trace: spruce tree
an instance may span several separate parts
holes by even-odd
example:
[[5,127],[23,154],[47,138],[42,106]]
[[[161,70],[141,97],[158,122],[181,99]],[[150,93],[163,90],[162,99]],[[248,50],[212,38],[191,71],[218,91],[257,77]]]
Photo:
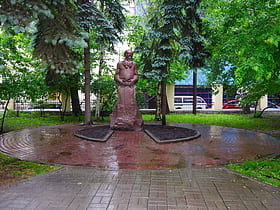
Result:
[[142,43],[138,46],[137,50],[146,62],[144,66],[144,76],[149,79],[161,82],[161,104],[162,124],[165,125],[166,123],[166,84],[169,72],[169,68],[174,59],[179,57],[181,59],[186,61],[186,66],[194,69],[202,66],[204,62],[203,61],[206,55],[204,52],[203,39],[201,33],[201,22],[198,11],[200,3],[200,0],[191,0],[187,1],[179,0],[162,0],[157,10],[150,17],[147,28],[150,28],[144,35]]
[[[114,44],[120,39],[118,34],[124,29],[125,18],[123,12],[123,8],[118,0],[104,0],[100,1],[78,0],[79,16],[79,21],[81,28],[87,32],[91,39],[85,39],[88,45],[84,52],[85,74],[85,84],[86,106],[86,118],[85,123],[88,124],[90,123],[90,91],[90,43],[92,42],[100,46],[99,53],[99,78],[101,81],[102,70],[104,63],[104,59],[105,49],[109,50],[114,48]],[[98,90],[97,97],[97,103],[96,118],[99,118],[100,111],[99,107],[100,95]]]

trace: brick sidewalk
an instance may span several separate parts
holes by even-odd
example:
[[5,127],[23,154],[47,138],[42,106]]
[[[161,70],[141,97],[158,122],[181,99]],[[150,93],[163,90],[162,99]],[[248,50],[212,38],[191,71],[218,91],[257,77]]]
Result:
[[125,210],[155,209],[159,210],[172,209],[207,209],[209,210],[236,209],[240,210],[247,209],[251,210],[262,209],[274,210],[279,209],[280,201],[280,188],[270,186],[235,174],[221,167],[215,168],[198,168],[150,170],[142,169],[127,169],[113,170],[93,168],[66,166],[60,170],[43,175],[10,185],[0,187],[0,210],[7,210],[19,209],[56,210],[112,209]]
[[[0,187],[0,210],[17,210],[21,209],[50,210],[96,210],[101,209],[132,210],[168,210],[200,209],[215,210],[232,209],[241,210],[245,209],[254,210],[278,210],[280,205],[280,188],[264,184],[241,176],[231,172],[220,166],[229,162],[236,162],[277,153],[280,149],[280,143],[277,139],[267,135],[247,130],[206,125],[186,124],[174,124],[180,126],[197,130],[203,135],[195,140],[161,145],[155,142],[142,132],[117,132],[106,142],[97,142],[87,141],[74,136],[72,132],[82,128],[78,125],[70,125],[48,126],[11,132],[0,136],[0,151],[22,159],[67,165],[60,170],[9,185]],[[92,167],[79,167],[81,166],[94,166]],[[197,166],[212,166],[210,167],[199,167]]]

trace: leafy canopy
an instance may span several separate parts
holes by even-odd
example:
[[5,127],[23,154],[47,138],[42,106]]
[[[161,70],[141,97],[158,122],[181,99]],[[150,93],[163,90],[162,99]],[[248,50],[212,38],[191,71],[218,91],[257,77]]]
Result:
[[0,88],[0,98],[6,100],[11,98],[24,97],[28,98],[33,99],[40,97],[45,94],[46,88],[44,81],[44,77],[43,72],[39,71],[40,67],[40,62],[32,57],[32,51],[29,46],[31,41],[29,37],[24,34],[20,33],[16,35],[12,33],[14,32],[9,33],[3,30],[0,30],[0,73],[1,77]]
[[212,81],[216,79],[223,83],[230,81],[244,92],[243,98],[245,102],[249,102],[253,100],[257,100],[264,95],[279,92],[280,84],[280,48],[279,44],[280,40],[280,10],[279,1],[275,0],[265,0],[261,1],[249,0],[237,0],[233,1],[223,0],[209,0],[204,2],[206,8],[205,13],[204,23],[208,39],[207,49],[211,52],[212,56],[210,62],[212,69],[211,75]]

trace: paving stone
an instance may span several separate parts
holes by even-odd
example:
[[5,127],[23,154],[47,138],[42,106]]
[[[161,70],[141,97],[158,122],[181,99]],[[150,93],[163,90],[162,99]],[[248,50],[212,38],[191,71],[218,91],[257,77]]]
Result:
[[[17,209],[35,209],[39,210],[58,209],[78,210],[89,209],[162,209],[216,209],[220,210],[227,209],[278,209],[280,201],[280,189],[275,187],[254,181],[230,172],[222,168],[193,168],[178,170],[162,170],[158,173],[154,170],[141,170],[136,172],[146,177],[145,179],[135,179],[134,184],[130,179],[128,184],[121,184],[119,181],[133,174],[130,170],[121,169],[118,176],[111,176],[117,172],[114,171],[95,168],[72,167],[66,166],[59,173],[54,172],[30,179],[26,182],[20,182],[14,185],[0,187],[0,210]],[[103,171],[104,173],[103,179],[93,184],[90,179],[83,178],[96,174],[100,177]],[[193,188],[185,184],[185,177],[192,179],[196,183]],[[172,183],[168,178],[164,178],[164,174],[168,177],[174,177]],[[61,177],[68,177],[58,184],[57,180],[61,180]],[[155,180],[155,175],[161,176],[159,181]],[[147,181],[148,177],[152,178],[151,173],[153,176],[153,180]],[[78,180],[84,180],[82,184],[78,184]],[[236,182],[226,182],[234,179]],[[209,172],[210,178],[206,177]],[[184,176],[177,176],[178,173]]]
[[208,209],[217,210],[217,209],[220,210],[228,210],[228,209],[225,203],[223,202],[225,201],[217,200],[213,201],[209,200],[206,200],[206,205]]
[[[226,169],[221,166],[209,167],[188,167],[171,169],[162,167],[161,169],[154,168],[146,169],[130,169],[125,167],[125,162],[121,168],[107,168],[71,166],[66,166],[59,170],[13,184],[0,187],[0,210],[18,210],[23,209],[32,210],[83,210],[92,209],[96,210],[100,209],[127,210],[139,209],[158,210],[188,210],[193,209],[222,210],[230,209],[265,210],[278,210],[280,203],[280,188],[269,185],[241,176]],[[188,144],[181,143],[180,146],[174,147],[173,143],[171,147],[161,145],[160,148],[152,144],[152,148],[159,153],[159,156],[153,156],[153,158],[159,158],[165,150],[170,151],[174,148],[183,154]],[[234,130],[226,130],[234,136],[238,134],[238,139],[247,133],[246,131]],[[268,143],[270,148],[279,145],[274,142],[270,144],[265,140],[267,136],[259,134],[262,141]],[[146,158],[147,152],[140,156],[133,160],[148,162]],[[127,143],[130,147],[137,145],[140,147],[147,146],[136,141]],[[214,130],[221,134],[223,129],[215,127],[210,127]],[[189,156],[179,156],[186,159],[198,158],[189,154]],[[172,155],[160,161],[165,161],[174,160]],[[115,143],[110,145],[111,150],[106,151],[108,154],[112,155],[111,151]],[[31,153],[26,153],[26,157],[30,157]],[[251,131],[248,135],[256,136]],[[144,137],[144,138],[145,143],[150,141]],[[25,150],[18,150],[19,154]],[[223,139],[229,142],[230,139]],[[103,157],[97,160],[102,161]],[[88,146],[88,142],[83,144]],[[79,144],[76,141],[74,145]],[[75,158],[70,161],[76,161]],[[107,164],[106,160],[103,166]],[[91,153],[90,156],[96,155]],[[163,166],[159,164],[159,168]],[[40,154],[39,150],[36,151]]]

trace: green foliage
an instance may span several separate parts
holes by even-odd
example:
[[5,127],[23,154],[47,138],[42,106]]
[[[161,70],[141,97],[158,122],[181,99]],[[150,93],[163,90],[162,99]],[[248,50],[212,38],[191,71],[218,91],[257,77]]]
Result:
[[[48,6],[49,6],[50,1],[25,0],[1,0],[0,3],[1,7],[0,8],[0,20],[1,24],[4,29],[11,29],[16,33],[29,31],[30,23],[36,19],[40,16],[51,18],[53,18],[53,15],[51,11]],[[58,5],[63,5],[66,1],[54,0],[51,4]]]
[[111,111],[117,99],[116,95],[117,87],[116,83],[114,80],[111,75],[102,75],[101,78],[100,78],[93,80],[92,86],[91,88],[92,92],[96,94],[100,91],[100,97],[101,95],[100,102],[100,110],[105,111]]
[[64,121],[61,121],[61,119],[59,115],[54,115],[46,113],[45,113],[43,117],[42,117],[40,112],[34,112],[36,111],[28,112],[21,112],[17,118],[17,113],[13,111],[9,111],[7,115],[6,123],[5,127],[5,131],[7,131],[21,129],[28,127],[36,127],[44,125],[55,125],[71,123],[78,123],[82,121],[83,120],[74,116],[66,116],[64,117]]
[[204,24],[208,38],[207,48],[211,52],[212,56],[209,64],[212,69],[211,76],[211,80],[229,84],[230,83],[235,85],[243,90],[242,100],[245,104],[251,101],[256,101],[263,95],[279,92],[280,82],[280,63],[279,59],[280,53],[279,43],[280,39],[280,28],[279,24],[280,18],[279,14],[280,12],[279,2],[275,0],[267,0],[263,1],[247,0],[230,1],[224,0],[211,0],[209,1],[204,1],[206,9],[205,11]]
[[[35,22],[36,33],[35,31],[33,39],[34,54],[44,62],[49,75],[66,74],[77,73],[81,66],[81,52],[80,48],[86,48],[87,44],[85,40],[89,38],[89,30],[84,31],[85,27],[93,29],[91,35],[97,43],[106,42],[111,49],[113,45],[119,38],[118,33],[123,29],[125,20],[123,13],[123,8],[118,0],[102,1],[89,1],[85,0],[77,1],[60,1],[56,0],[52,1],[23,0],[19,1],[9,0],[6,1],[1,1],[0,14],[1,26],[16,33],[20,32],[19,28],[28,29],[31,25],[34,29]],[[101,8],[97,8],[99,4]]]
[[69,94],[70,89],[74,87],[79,87],[80,89],[82,85],[80,80],[82,75],[79,73],[74,74],[70,74],[60,73],[61,74],[56,74],[55,80],[52,80],[53,78],[53,75],[49,77],[51,77],[48,82],[48,76],[46,77],[46,81],[48,85],[48,91],[50,95],[54,95],[58,93],[67,94]]
[[[22,98],[34,100],[47,95],[47,88],[44,82],[44,73],[38,69],[40,68],[39,61],[32,57],[32,52],[29,47],[30,41],[30,37],[26,36],[26,34],[14,34],[13,31],[8,31],[0,30],[0,54],[2,55],[0,58],[0,75],[2,79],[0,83],[0,99],[6,101],[6,106],[10,99],[15,99],[17,100]],[[5,107],[4,114],[1,119],[1,123],[0,132],[2,132],[4,125],[6,109],[8,107]]]
[[147,94],[148,96],[152,96],[157,95],[157,87],[158,85],[153,80],[149,80],[142,78],[142,76],[141,74],[139,80],[136,85],[137,87],[137,92],[141,92]]
[[103,5],[104,9],[104,16],[108,19],[110,23],[113,27],[118,33],[122,33],[123,30],[126,22],[126,17],[124,16],[124,12],[126,11],[122,5],[121,4],[119,0],[112,0],[108,1],[104,0],[101,2],[105,5]]
[[[203,66],[204,62],[203,61],[206,55],[204,52],[203,40],[201,34],[201,21],[198,12],[200,1],[167,1],[163,1],[155,2],[148,7],[148,12],[149,21],[146,27],[148,30],[143,36],[142,40],[137,49],[141,54],[144,63],[143,68],[143,73],[148,79],[152,79],[156,81],[160,81],[165,80],[169,77],[173,81],[179,78],[173,77],[171,76],[178,75],[180,80],[184,72],[191,68],[197,68]],[[186,66],[183,68],[175,68],[179,66]]]
[[86,32],[90,33],[90,38],[95,42],[99,44],[104,44],[110,49],[114,49],[113,45],[120,40],[119,33],[123,30],[126,19],[123,13],[124,9],[118,0],[114,0],[106,1],[86,1],[82,2],[78,1],[78,7],[79,11],[78,12],[79,24]]
[[127,36],[124,37],[124,40],[127,41],[130,48],[130,49],[134,49],[135,47],[140,45],[141,39],[144,35],[146,29],[144,24],[145,18],[140,16],[128,16],[127,18],[127,22],[126,29],[128,32]]
[[[47,72],[46,77],[46,81],[52,92],[62,92],[68,94],[70,88],[77,90],[79,86],[80,81],[73,79],[73,77],[77,78],[82,68],[82,62],[83,53],[82,49],[86,49],[90,52],[88,46],[90,38],[93,45],[98,49],[105,47],[109,49],[113,49],[113,44],[120,40],[119,34],[124,27],[125,22],[125,18],[123,14],[124,9],[118,0],[91,1],[87,0],[70,1],[60,1],[56,0],[52,1],[22,0],[17,1],[13,0],[6,1],[1,1],[0,14],[1,26],[15,34],[22,31],[27,32],[25,35],[31,36],[31,32],[26,30],[33,27],[33,41],[34,55],[42,61],[44,69]],[[9,79],[12,80],[12,75],[9,75]],[[30,78],[24,81],[29,82]],[[89,63],[89,58],[85,62]],[[17,88],[14,92],[19,92]],[[13,84],[14,89],[17,86]],[[3,64],[0,68],[3,69]]]
[[[39,98],[46,95],[47,88],[45,84],[45,80],[49,87],[48,91],[55,92],[53,91],[66,93],[73,84],[77,87],[80,81],[75,80],[75,84],[70,78],[74,73],[75,78],[79,78],[77,73],[81,66],[78,59],[80,58],[75,49],[79,47],[86,47],[83,37],[79,37],[79,29],[76,22],[76,7],[73,1],[15,1],[13,4],[12,1],[5,1],[5,4],[9,5],[9,2],[15,6],[12,13],[6,6],[2,8],[2,16],[13,15],[13,19],[20,19],[24,15],[30,14],[27,20],[30,22],[19,22],[18,24],[32,25],[33,31],[27,31],[24,35],[16,34],[14,29],[17,25],[7,22],[1,23],[10,30],[5,31],[4,36],[8,38],[9,42],[12,40],[16,43],[14,47],[10,46],[8,49],[14,53],[15,49],[19,52],[11,59],[7,59],[9,64],[12,59],[17,65],[18,71],[14,72],[15,66],[12,66],[13,72],[8,75],[3,75],[8,81],[12,81],[13,77],[20,81],[19,86],[24,90],[20,91],[17,87],[14,79],[10,87],[21,96],[27,96],[34,101]],[[30,51],[30,37],[34,30],[33,43],[34,51]],[[39,61],[31,56],[33,52],[41,60],[43,65],[39,66]],[[26,58],[23,66],[22,57]],[[8,83],[2,85],[8,88]],[[39,67],[44,67],[44,70],[40,70]],[[29,52],[28,56],[22,56]],[[16,40],[17,36],[21,38]],[[47,75],[45,72],[47,69]],[[16,96],[10,96],[14,98]]]
[[34,39],[33,43],[34,51],[35,55],[42,59],[44,63],[46,63],[48,71],[54,71],[57,73],[76,73],[81,66],[77,59],[78,56],[74,49],[79,47],[83,48],[87,47],[87,45],[83,38],[79,34],[80,30],[76,22],[77,10],[74,4],[67,0],[64,4],[60,4],[58,5],[54,2],[48,4],[48,7],[52,14],[52,17],[39,16],[36,26],[37,31],[34,34]]
[[255,160],[248,160],[241,164],[232,164],[228,165],[228,168],[248,176],[259,179],[259,180],[267,182],[277,186],[280,187],[280,158],[275,159]]
[[9,0],[1,1],[0,14],[1,26],[6,29],[10,29],[17,33],[24,29],[30,27],[35,21],[37,31],[34,35],[34,40],[35,54],[48,64],[48,68],[61,72],[71,73],[79,64],[74,48],[86,48],[87,46],[85,39],[89,38],[88,30],[84,33],[83,29],[92,29],[94,32],[93,36],[98,40],[108,41],[111,47],[114,42],[119,38],[118,33],[124,28],[125,19],[123,12],[123,8],[118,0],[102,1],[90,1],[86,0],[74,1],[61,1],[57,0],[51,1],[23,0],[19,1]]
[[2,82],[0,84],[1,91],[0,92],[0,98],[6,100],[11,98],[24,97],[32,99],[38,98],[46,93],[46,87],[44,84],[44,77],[43,72],[37,70],[40,68],[39,61],[32,57],[32,52],[29,47],[30,42],[30,38],[24,34],[19,34],[15,35],[10,33],[7,31],[0,30],[0,35],[0,74],[2,78]]

